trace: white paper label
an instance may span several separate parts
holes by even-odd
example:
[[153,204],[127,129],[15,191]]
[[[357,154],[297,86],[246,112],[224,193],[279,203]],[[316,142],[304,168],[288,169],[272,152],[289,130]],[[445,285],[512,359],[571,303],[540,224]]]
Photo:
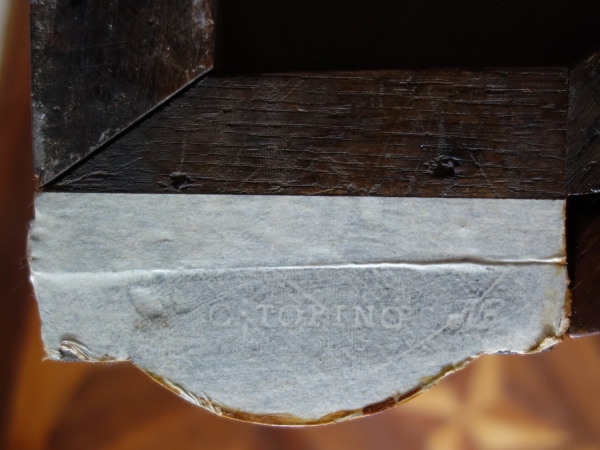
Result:
[[422,386],[445,369],[480,354],[504,351],[528,352],[546,337],[562,335],[565,327],[565,279],[563,239],[563,201],[521,200],[256,196],[75,194],[45,193],[36,199],[36,217],[30,236],[32,276],[41,311],[45,344],[50,351],[58,349],[63,339],[82,343],[93,355],[133,360],[136,364],[184,388],[203,405],[261,415],[289,414],[307,422],[340,411],[353,411]]

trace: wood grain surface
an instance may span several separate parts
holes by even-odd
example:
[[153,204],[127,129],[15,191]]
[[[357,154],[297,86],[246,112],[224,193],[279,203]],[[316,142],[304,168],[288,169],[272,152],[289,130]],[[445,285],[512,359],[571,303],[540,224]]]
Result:
[[46,1],[34,0],[31,4],[31,28],[35,166],[41,185],[125,128],[141,116],[213,66],[214,41],[213,30],[213,0],[50,0]]
[[570,333],[577,334],[600,332],[600,193],[600,123],[600,51],[596,51],[582,59],[570,72],[570,85],[567,133],[567,191],[570,195],[567,204],[567,243],[569,276],[571,281],[572,295],[572,312]]
[[271,74],[251,76],[207,77],[46,188],[50,190],[81,192],[144,192],[319,195],[360,195],[450,197],[561,198],[564,194],[567,91],[567,70],[562,68],[472,71],[448,70]]
[[570,73],[570,84],[567,138],[567,186],[569,194],[588,194],[600,191],[600,50],[582,60]]

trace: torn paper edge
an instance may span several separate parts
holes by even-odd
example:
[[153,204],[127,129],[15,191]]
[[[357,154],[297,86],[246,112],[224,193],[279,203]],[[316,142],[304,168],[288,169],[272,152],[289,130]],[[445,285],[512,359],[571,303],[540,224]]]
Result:
[[[197,395],[161,376],[150,372],[139,366],[133,361],[126,359],[117,359],[107,355],[95,355],[83,345],[74,340],[64,339],[57,350],[46,348],[46,359],[61,361],[83,361],[95,363],[131,362],[143,371],[153,380],[170,390],[187,401],[216,414],[233,419],[264,424],[290,426],[318,425],[339,422],[350,419],[365,416],[384,411],[405,402],[427,390],[446,376],[463,368],[482,355],[493,354],[484,352],[472,356],[457,364],[446,366],[436,376],[424,377],[420,385],[403,393],[397,393],[381,401],[371,404],[359,409],[339,411],[316,418],[301,418],[288,414],[254,414],[240,411],[214,401],[209,398]],[[571,291],[568,287],[568,274],[565,270],[566,278],[565,300],[563,309],[564,313],[562,318],[558,333],[552,333],[543,337],[527,351],[508,353],[529,354],[544,351],[561,341],[569,326],[569,318],[571,311]],[[555,264],[560,267],[566,265],[566,258],[555,258],[551,260],[535,260],[530,263],[542,263]],[[565,230],[563,225],[563,251],[566,245],[565,238]],[[511,261],[508,263],[528,263],[528,261]],[[563,224],[564,222],[564,205],[563,207]],[[489,261],[479,261],[485,264]]]

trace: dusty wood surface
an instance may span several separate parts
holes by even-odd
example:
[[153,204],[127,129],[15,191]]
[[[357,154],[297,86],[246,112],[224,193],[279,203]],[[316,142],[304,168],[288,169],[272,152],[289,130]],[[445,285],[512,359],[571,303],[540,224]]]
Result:
[[572,194],[585,194],[599,192],[600,186],[600,50],[580,62],[570,73],[570,84],[567,141],[567,180],[568,192]]
[[42,184],[87,154],[179,89],[213,66],[213,0],[112,0],[108,1],[90,0],[32,0],[31,5],[31,25],[35,168]]
[[552,69],[471,71],[451,70],[308,73],[205,78],[52,185],[51,190],[89,192],[150,192],[324,195],[442,196],[455,197],[562,198],[565,178],[565,131],[567,100],[567,70],[560,68]]
[[572,196],[568,197],[567,218],[567,237],[568,265],[572,291],[572,312],[570,333],[575,334],[582,334],[600,332],[600,194],[580,196]]

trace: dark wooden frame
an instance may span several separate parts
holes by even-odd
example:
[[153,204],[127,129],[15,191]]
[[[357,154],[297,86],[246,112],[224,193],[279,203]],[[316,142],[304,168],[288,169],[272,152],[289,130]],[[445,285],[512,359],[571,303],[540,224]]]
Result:
[[[255,74],[209,73],[219,63],[215,25],[222,12],[215,1],[167,0],[56,1],[31,3],[35,164],[40,187],[46,191],[340,195],[568,199],[568,260],[573,302],[572,334],[600,332],[600,253],[596,236],[600,235],[600,217],[595,194],[600,191],[600,53],[591,53],[570,65],[560,60],[555,67],[455,68],[392,67],[395,70],[288,72]],[[428,65],[426,60],[413,60],[413,66]],[[342,57],[334,65],[346,68]],[[373,69],[382,69],[367,58]]]

